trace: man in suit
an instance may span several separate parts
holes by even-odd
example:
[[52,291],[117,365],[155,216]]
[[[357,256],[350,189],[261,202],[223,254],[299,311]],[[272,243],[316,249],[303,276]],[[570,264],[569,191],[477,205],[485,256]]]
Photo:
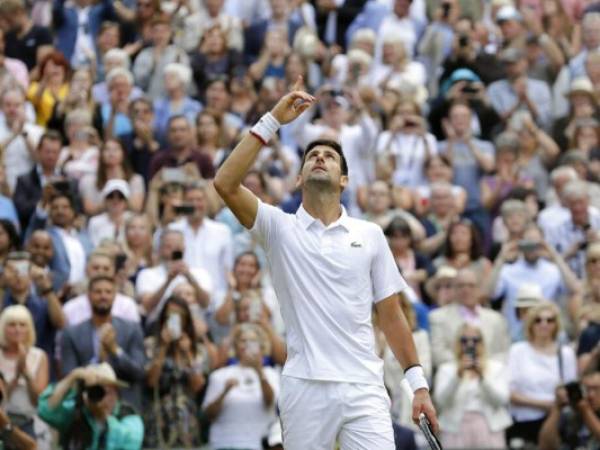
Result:
[[73,198],[68,192],[55,189],[48,185],[48,189],[44,188],[43,197],[36,207],[26,234],[28,238],[35,230],[46,229],[52,238],[54,254],[50,264],[58,279],[54,282],[63,289],[81,282],[85,279],[85,271],[86,257],[91,251],[92,245],[86,233],[78,230],[75,225],[76,217],[75,202]]
[[114,317],[111,313],[117,290],[114,278],[106,276],[98,276],[89,281],[88,296],[92,311],[91,318],[77,325],[68,327],[63,332],[61,348],[62,352],[62,373],[67,374],[78,367],[107,362],[112,367],[118,378],[128,383],[129,387],[120,389],[120,396],[134,407],[141,408],[141,385],[145,376],[144,366],[145,360],[142,329],[139,324]]
[[[41,137],[36,149],[37,163],[30,171],[18,177],[16,183],[16,187],[13,198],[14,202],[19,218],[22,230],[26,230],[36,206],[42,197],[42,191],[49,181],[63,176],[58,169],[57,164],[62,146],[62,139],[59,133],[55,131],[47,131]],[[69,192],[74,193],[78,192],[76,180],[69,180]]]
[[480,305],[481,294],[476,274],[471,269],[461,269],[456,276],[454,286],[455,294],[453,302],[430,313],[429,317],[431,337],[432,356],[434,367],[455,359],[455,345],[457,334],[463,323],[467,322],[477,325],[482,331],[487,353],[491,358],[504,358],[510,346],[510,338],[506,321],[501,314],[489,308]]
[[347,29],[366,4],[367,0],[312,0],[316,8],[316,19],[319,38],[328,46],[336,45],[344,49],[345,47],[345,34]]

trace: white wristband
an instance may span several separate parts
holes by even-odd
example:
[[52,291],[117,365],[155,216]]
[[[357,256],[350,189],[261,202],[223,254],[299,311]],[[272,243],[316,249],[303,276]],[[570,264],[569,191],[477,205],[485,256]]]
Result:
[[413,366],[406,371],[404,375],[413,392],[417,391],[419,389],[424,388],[429,389],[428,383],[424,374],[423,368],[420,366]]
[[273,137],[277,132],[281,125],[277,119],[269,112],[265,113],[259,121],[251,128],[250,132],[260,140],[266,145]]

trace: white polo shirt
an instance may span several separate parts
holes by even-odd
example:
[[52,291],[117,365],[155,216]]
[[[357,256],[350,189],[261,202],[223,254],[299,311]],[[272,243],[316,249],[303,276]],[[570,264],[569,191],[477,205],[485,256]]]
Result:
[[287,214],[272,206],[259,202],[258,213],[252,231],[264,244],[275,290],[279,301],[285,325],[288,357],[282,375],[308,379],[383,385],[383,362],[376,354],[371,318],[373,304],[407,288],[407,284],[401,277],[381,228],[376,224],[349,217],[343,207],[341,218],[326,227],[300,207],[295,215]]

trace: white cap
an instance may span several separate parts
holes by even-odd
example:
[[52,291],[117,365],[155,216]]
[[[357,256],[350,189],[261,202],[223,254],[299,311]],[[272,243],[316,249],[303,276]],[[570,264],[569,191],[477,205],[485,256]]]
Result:
[[517,308],[521,308],[532,307],[537,305],[545,300],[543,296],[541,288],[538,284],[527,283],[521,285],[518,290],[515,306]]
[[125,180],[117,179],[112,179],[107,181],[102,191],[102,197],[105,198],[113,192],[117,191],[121,193],[125,198],[125,199],[129,199],[130,193],[129,185]]

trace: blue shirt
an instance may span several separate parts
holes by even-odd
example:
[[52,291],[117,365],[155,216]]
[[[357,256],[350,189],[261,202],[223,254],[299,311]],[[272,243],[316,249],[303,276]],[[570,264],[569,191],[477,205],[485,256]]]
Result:
[[0,195],[0,219],[6,219],[10,221],[15,227],[18,232],[20,228],[17,212],[14,205],[12,200],[8,197]]
[[190,123],[196,123],[197,115],[202,111],[203,107],[201,103],[189,97],[185,97],[180,107],[176,110],[173,109],[168,98],[162,98],[155,100],[153,105],[155,117],[155,132],[161,144],[165,144],[167,131],[168,120],[173,116],[178,115],[184,115]]

